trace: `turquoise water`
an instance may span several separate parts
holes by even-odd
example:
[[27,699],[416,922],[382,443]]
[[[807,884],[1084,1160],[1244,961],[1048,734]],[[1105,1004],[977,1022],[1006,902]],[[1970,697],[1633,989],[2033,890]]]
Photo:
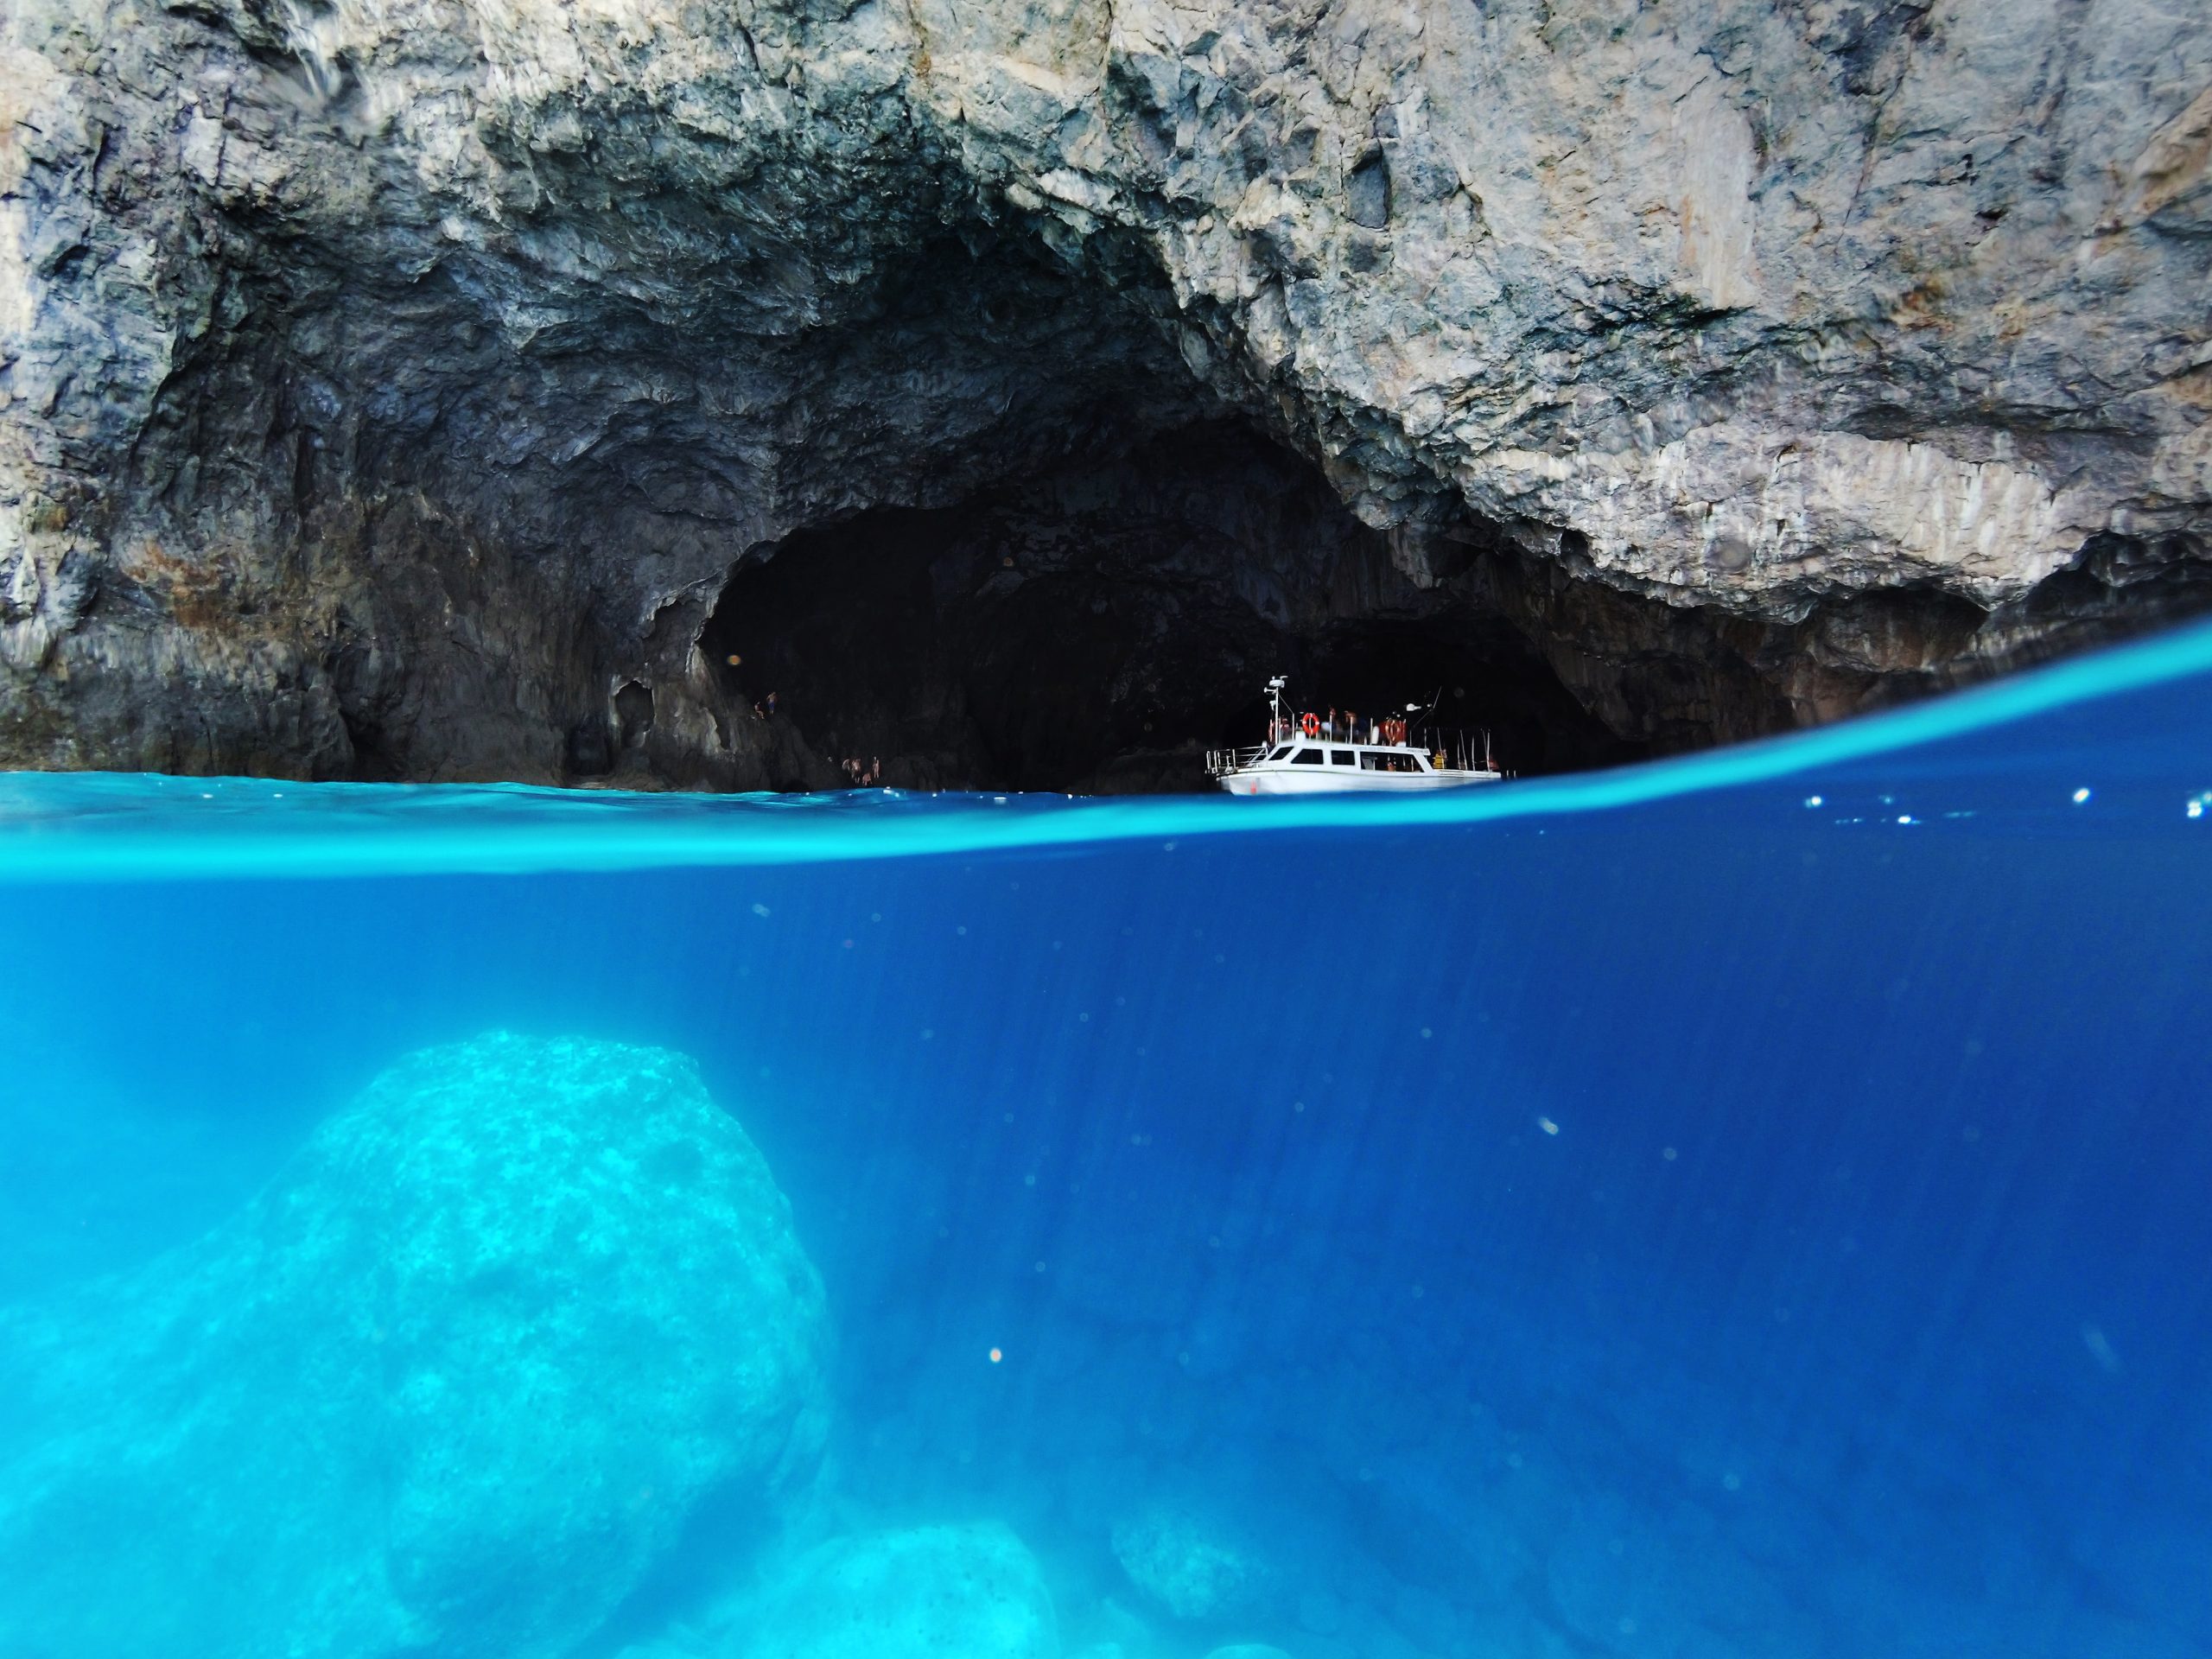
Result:
[[0,1655],[507,1655],[1189,1659],[1258,1643],[1299,1659],[2212,1656],[2212,1132],[2205,1067],[2212,944],[2212,631],[2196,630],[1889,718],[1662,766],[1416,800],[710,799],[102,777],[0,779],[0,923],[10,1055],[0,1105]]

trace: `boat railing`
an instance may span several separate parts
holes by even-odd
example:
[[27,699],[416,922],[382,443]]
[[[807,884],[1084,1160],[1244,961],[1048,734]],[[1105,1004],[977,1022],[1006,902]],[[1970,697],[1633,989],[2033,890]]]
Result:
[[1445,758],[1443,764],[1451,770],[1493,773],[1500,777],[1510,776],[1493,759],[1488,730],[1424,727],[1410,736],[1411,746]]
[[[1313,743],[1345,743],[1360,747],[1396,747],[1400,750],[1420,750],[1435,764],[1435,757],[1442,757],[1442,767],[1452,772],[1491,772],[1504,779],[1514,776],[1490,759],[1480,732],[1421,732],[1400,743],[1370,743],[1365,736],[1319,736]],[[1270,743],[1255,743],[1236,750],[1205,750],[1205,777],[1218,779],[1232,772],[1245,772],[1267,759]]]
[[[1512,775],[1490,760],[1485,733],[1430,729],[1414,734],[1395,745],[1382,745],[1378,738],[1371,742],[1365,733],[1354,736],[1326,732],[1308,741],[1371,748],[1379,747],[1418,750],[1434,758],[1441,755],[1445,769]],[[1237,747],[1210,748],[1205,753],[1207,775],[1217,778],[1257,765],[1271,751],[1272,743]],[[1303,734],[1294,732],[1277,741],[1297,740]]]
[[1407,706],[1407,721],[1390,716],[1398,727],[1395,742],[1387,742],[1382,735],[1387,722],[1375,720],[1357,721],[1348,714],[1342,721],[1333,716],[1325,721],[1311,711],[1294,713],[1283,694],[1287,681],[1278,675],[1266,685],[1270,710],[1267,742],[1254,746],[1206,750],[1206,772],[1216,778],[1257,766],[1279,743],[1300,740],[1370,748],[1386,747],[1419,750],[1428,754],[1438,769],[1509,777],[1514,775],[1495,762],[1488,730],[1466,731],[1427,724],[1418,704]]

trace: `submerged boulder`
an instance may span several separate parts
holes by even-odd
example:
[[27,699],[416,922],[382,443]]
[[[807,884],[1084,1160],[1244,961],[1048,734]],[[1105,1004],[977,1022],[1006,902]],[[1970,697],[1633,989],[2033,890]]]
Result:
[[745,1630],[730,1650],[734,1659],[1054,1659],[1060,1652],[1053,1605],[1033,1557],[1002,1524],[919,1528],[835,1541],[804,1555],[743,1619]]
[[1112,1552],[1134,1586],[1151,1602],[1179,1620],[1205,1620],[1247,1612],[1263,1601],[1270,1576],[1254,1546],[1238,1529],[1194,1507],[1162,1502],[1124,1520],[1113,1529]]
[[659,1050],[497,1034],[410,1057],[315,1133],[267,1190],[200,1242],[64,1300],[0,1315],[0,1646],[24,1654],[249,1656],[535,1655],[561,1652],[604,1621],[707,1497],[769,1506],[820,1451],[825,1325],[822,1289],[764,1160],[680,1056]]

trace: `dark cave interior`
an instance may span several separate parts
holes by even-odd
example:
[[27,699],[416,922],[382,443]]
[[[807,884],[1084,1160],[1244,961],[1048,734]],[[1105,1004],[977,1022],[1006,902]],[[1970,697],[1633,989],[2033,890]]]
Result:
[[[1257,741],[1265,720],[1264,681],[1284,673],[1294,706],[1382,710],[1441,695],[1437,724],[1490,734],[1501,765],[1535,773],[1611,764],[1641,755],[1583,709],[1519,630],[1449,582],[1421,588],[1392,563],[1389,537],[1354,518],[1311,465],[1240,422],[1195,423],[1028,480],[995,484],[947,508],[872,510],[804,530],[739,563],[699,640],[741,716],[775,693],[775,719],[836,768],[849,757],[899,786],[1122,792],[1204,789],[1206,748]],[[772,779],[779,788],[806,785],[795,774]]]

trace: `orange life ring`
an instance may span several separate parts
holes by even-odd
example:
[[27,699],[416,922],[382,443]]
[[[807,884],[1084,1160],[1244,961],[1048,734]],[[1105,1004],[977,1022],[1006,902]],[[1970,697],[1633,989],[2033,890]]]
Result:
[[1300,728],[1305,736],[1308,738],[1319,737],[1320,730],[1320,720],[1315,713],[1307,712],[1302,715],[1300,721]]

